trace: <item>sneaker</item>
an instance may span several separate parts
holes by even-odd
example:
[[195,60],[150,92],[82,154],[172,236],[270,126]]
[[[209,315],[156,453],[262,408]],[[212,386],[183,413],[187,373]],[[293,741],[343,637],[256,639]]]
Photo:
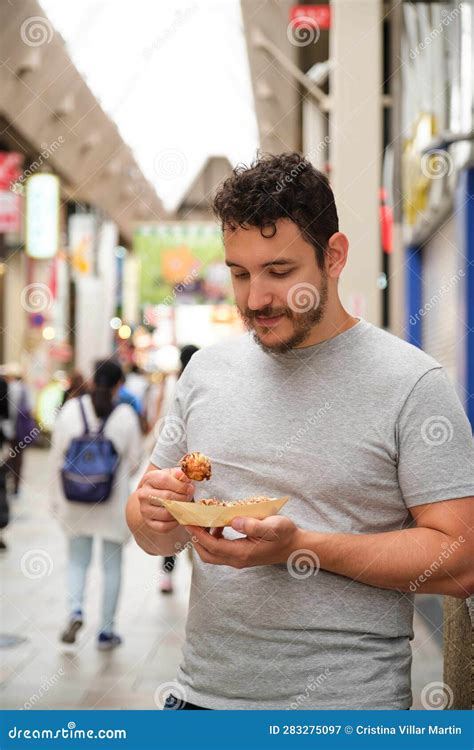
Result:
[[159,589],[162,594],[169,594],[173,593],[172,578],[170,574],[164,573],[160,578]]
[[5,551],[7,550],[7,546],[5,542],[0,537],[0,553],[1,551]]
[[99,650],[110,650],[115,648],[121,645],[122,641],[121,637],[114,633],[107,633],[101,632],[98,637],[97,646]]
[[61,642],[68,644],[74,644],[76,640],[76,636],[83,624],[82,613],[80,612],[73,613],[73,614],[67,627],[61,635]]

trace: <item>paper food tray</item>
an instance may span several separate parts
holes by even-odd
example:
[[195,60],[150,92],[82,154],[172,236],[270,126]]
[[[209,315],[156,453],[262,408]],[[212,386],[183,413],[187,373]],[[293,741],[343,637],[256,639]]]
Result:
[[160,504],[168,510],[181,525],[191,525],[216,528],[230,525],[233,519],[237,517],[251,517],[261,520],[267,517],[278,513],[289,498],[285,497],[282,498],[270,498],[266,501],[244,505],[226,506],[210,506],[202,505],[198,502],[193,502],[166,500],[160,500]]

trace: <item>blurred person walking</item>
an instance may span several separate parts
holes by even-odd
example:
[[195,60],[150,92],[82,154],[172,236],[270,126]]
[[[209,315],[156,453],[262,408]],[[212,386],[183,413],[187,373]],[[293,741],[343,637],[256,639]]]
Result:
[[[18,496],[22,474],[24,449],[33,443],[36,436],[35,429],[36,425],[32,415],[32,403],[29,391],[24,381],[21,366],[15,362],[5,365],[4,372],[8,386],[8,402],[9,416],[3,423],[3,432],[10,444],[11,448],[7,462],[8,473],[11,477],[13,488],[13,498]],[[29,436],[29,440],[25,441]]]
[[7,472],[6,455],[4,454],[6,441],[3,430],[4,421],[8,420],[9,415],[8,400],[8,384],[5,378],[0,375],[0,551],[5,551],[7,547],[3,539],[3,530],[8,525],[9,519],[9,509],[6,485],[6,476]]
[[133,364],[126,377],[125,384],[126,389],[138,399],[144,411],[146,408],[146,399],[149,388],[149,381],[144,372],[135,364]]
[[87,382],[81,372],[77,371],[72,371],[69,381],[69,386],[65,392],[62,404],[63,405],[68,401],[73,398],[78,398],[86,394],[89,390]]
[[68,593],[69,621],[61,636],[62,643],[73,644],[84,620],[84,599],[87,575],[91,559],[94,536],[101,540],[104,583],[102,603],[102,616],[97,645],[100,650],[107,650],[120,645],[121,639],[114,631],[114,623],[121,585],[122,548],[129,535],[124,514],[129,488],[130,477],[139,467],[141,456],[141,437],[138,417],[130,405],[119,403],[118,393],[123,380],[123,371],[119,365],[111,361],[97,362],[91,393],[69,400],[61,410],[53,430],[51,463],[52,469],[51,493],[53,509],[68,539]]
[[[160,578],[159,588],[162,594],[171,594],[173,590],[172,574],[175,566],[176,556],[172,555],[163,557],[162,572]],[[181,375],[194,354],[200,349],[193,345],[186,345],[181,348],[180,355],[180,361],[181,367],[177,378],[175,384]],[[168,387],[168,400],[164,400],[161,406],[161,415],[166,415],[172,403],[173,397],[173,393]],[[163,391],[166,395],[166,384],[165,382]]]

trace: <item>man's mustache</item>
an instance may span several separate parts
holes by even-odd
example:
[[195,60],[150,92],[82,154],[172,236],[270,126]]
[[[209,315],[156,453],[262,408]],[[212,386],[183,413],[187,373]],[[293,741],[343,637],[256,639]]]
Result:
[[277,317],[281,315],[288,315],[287,309],[273,310],[266,308],[265,309],[254,311],[256,310],[245,309],[244,316],[249,320],[253,320],[257,318],[268,318]]

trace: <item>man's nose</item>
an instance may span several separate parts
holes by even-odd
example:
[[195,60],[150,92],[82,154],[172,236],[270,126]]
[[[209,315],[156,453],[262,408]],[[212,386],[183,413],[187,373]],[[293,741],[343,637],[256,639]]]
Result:
[[247,304],[250,309],[257,310],[267,307],[272,304],[272,295],[263,279],[257,277],[250,281],[250,289]]

